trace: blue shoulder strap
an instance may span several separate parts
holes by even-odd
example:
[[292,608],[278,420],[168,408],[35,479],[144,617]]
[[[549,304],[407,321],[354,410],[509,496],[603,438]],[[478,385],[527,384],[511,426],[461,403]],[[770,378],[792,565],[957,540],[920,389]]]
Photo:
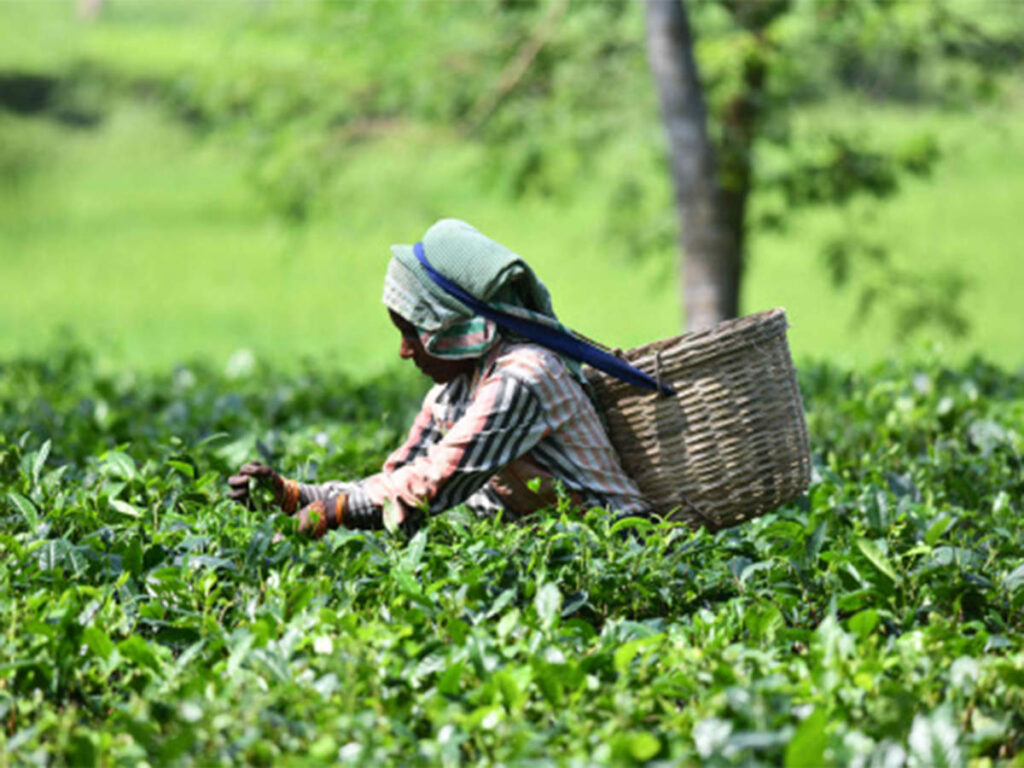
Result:
[[[435,270],[427,259],[422,242],[414,244],[415,255],[431,279],[444,290],[478,314],[493,321],[508,331],[609,374],[625,382],[654,391],[659,391],[659,384],[654,378],[621,359],[587,343],[572,335],[540,323],[505,312],[470,295],[459,286]],[[662,383],[660,389],[665,393],[675,395],[674,391],[669,385]]]

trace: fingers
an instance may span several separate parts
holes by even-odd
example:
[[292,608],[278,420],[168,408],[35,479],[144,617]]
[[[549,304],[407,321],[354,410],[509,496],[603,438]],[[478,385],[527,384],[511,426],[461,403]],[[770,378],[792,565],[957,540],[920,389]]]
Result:
[[264,480],[267,476],[276,474],[270,467],[257,462],[248,462],[239,468],[238,473],[228,478],[229,491],[227,497],[251,508],[252,502],[250,491],[250,482],[254,479],[258,481]]
[[236,501],[245,502],[250,501],[250,479],[264,482],[269,479],[274,487],[275,495],[278,491],[279,477],[270,466],[257,462],[247,462],[240,467],[237,474],[228,478],[229,492],[228,497]]
[[232,500],[243,503],[249,502],[250,493],[249,488],[250,476],[240,474],[228,477],[228,484],[230,489],[227,495]]
[[253,509],[253,497],[250,490],[252,479],[273,491],[274,504],[280,507],[287,514],[291,514],[296,510],[300,497],[299,485],[293,481],[287,481],[270,466],[254,461],[245,463],[238,469],[237,474],[230,476],[227,481],[229,488],[227,497]]
[[269,483],[275,495],[275,503],[281,503],[281,495],[284,483],[284,479],[270,466],[257,462],[249,462],[240,467],[237,477],[251,477],[262,483]]
[[244,475],[259,478],[264,478],[276,474],[274,470],[269,466],[258,462],[248,462],[239,468],[239,476]]

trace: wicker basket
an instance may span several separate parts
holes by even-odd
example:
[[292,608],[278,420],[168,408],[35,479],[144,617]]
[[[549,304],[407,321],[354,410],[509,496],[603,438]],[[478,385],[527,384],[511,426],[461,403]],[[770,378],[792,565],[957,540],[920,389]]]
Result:
[[674,397],[644,391],[592,369],[586,371],[604,413],[611,439],[623,463],[655,510],[671,519],[716,529],[731,526],[763,514],[804,493],[810,478],[808,439],[801,399],[786,338],[785,310],[777,309],[718,324],[712,329],[656,342],[627,351],[624,356],[634,365],[670,384],[677,391]]

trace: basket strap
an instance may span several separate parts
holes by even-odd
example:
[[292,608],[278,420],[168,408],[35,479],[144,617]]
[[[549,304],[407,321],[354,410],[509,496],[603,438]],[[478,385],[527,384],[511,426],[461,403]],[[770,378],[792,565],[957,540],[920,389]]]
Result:
[[643,388],[674,395],[674,390],[667,384],[660,383],[648,374],[607,352],[589,344],[565,332],[504,311],[469,294],[457,284],[437,271],[427,259],[422,241],[414,244],[414,253],[428,275],[437,285],[478,314],[493,321],[506,330],[578,361],[586,363],[620,380]]

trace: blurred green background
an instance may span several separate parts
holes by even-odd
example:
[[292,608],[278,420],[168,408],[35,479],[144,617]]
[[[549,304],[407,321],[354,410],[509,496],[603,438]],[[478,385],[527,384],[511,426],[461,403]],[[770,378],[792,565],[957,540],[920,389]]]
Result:
[[[628,346],[679,333],[678,238],[661,124],[644,47],[643,7],[638,3],[282,2],[276,0],[48,2],[0,0],[0,358],[45,351],[71,336],[111,367],[159,368],[197,358],[224,365],[241,350],[285,367],[306,357],[369,375],[394,364],[398,341],[379,302],[389,243],[415,241],[438,216],[462,217],[524,256],[548,285],[563,322],[612,346]],[[1024,3],[977,0],[944,3],[957,18],[955,47],[936,29],[931,2],[847,3],[793,1],[772,31],[774,42],[796,52],[777,66],[776,121],[756,146],[755,169],[766,178],[839,134],[870,148],[923,147],[935,157],[926,173],[900,173],[893,191],[785,212],[785,227],[770,224],[776,200],[768,190],[754,195],[742,310],[787,307],[795,356],[860,366],[884,357],[919,354],[935,345],[951,359],[977,354],[1010,368],[1024,364],[1024,92],[1019,45]],[[691,3],[698,57],[713,109],[750,37],[728,25],[723,2]],[[935,299],[913,308],[916,281],[938,276],[964,327],[943,320]],[[837,266],[835,242],[872,243]],[[908,276],[900,292],[885,293],[894,273]],[[886,269],[880,270],[871,248],[886,250]]]

